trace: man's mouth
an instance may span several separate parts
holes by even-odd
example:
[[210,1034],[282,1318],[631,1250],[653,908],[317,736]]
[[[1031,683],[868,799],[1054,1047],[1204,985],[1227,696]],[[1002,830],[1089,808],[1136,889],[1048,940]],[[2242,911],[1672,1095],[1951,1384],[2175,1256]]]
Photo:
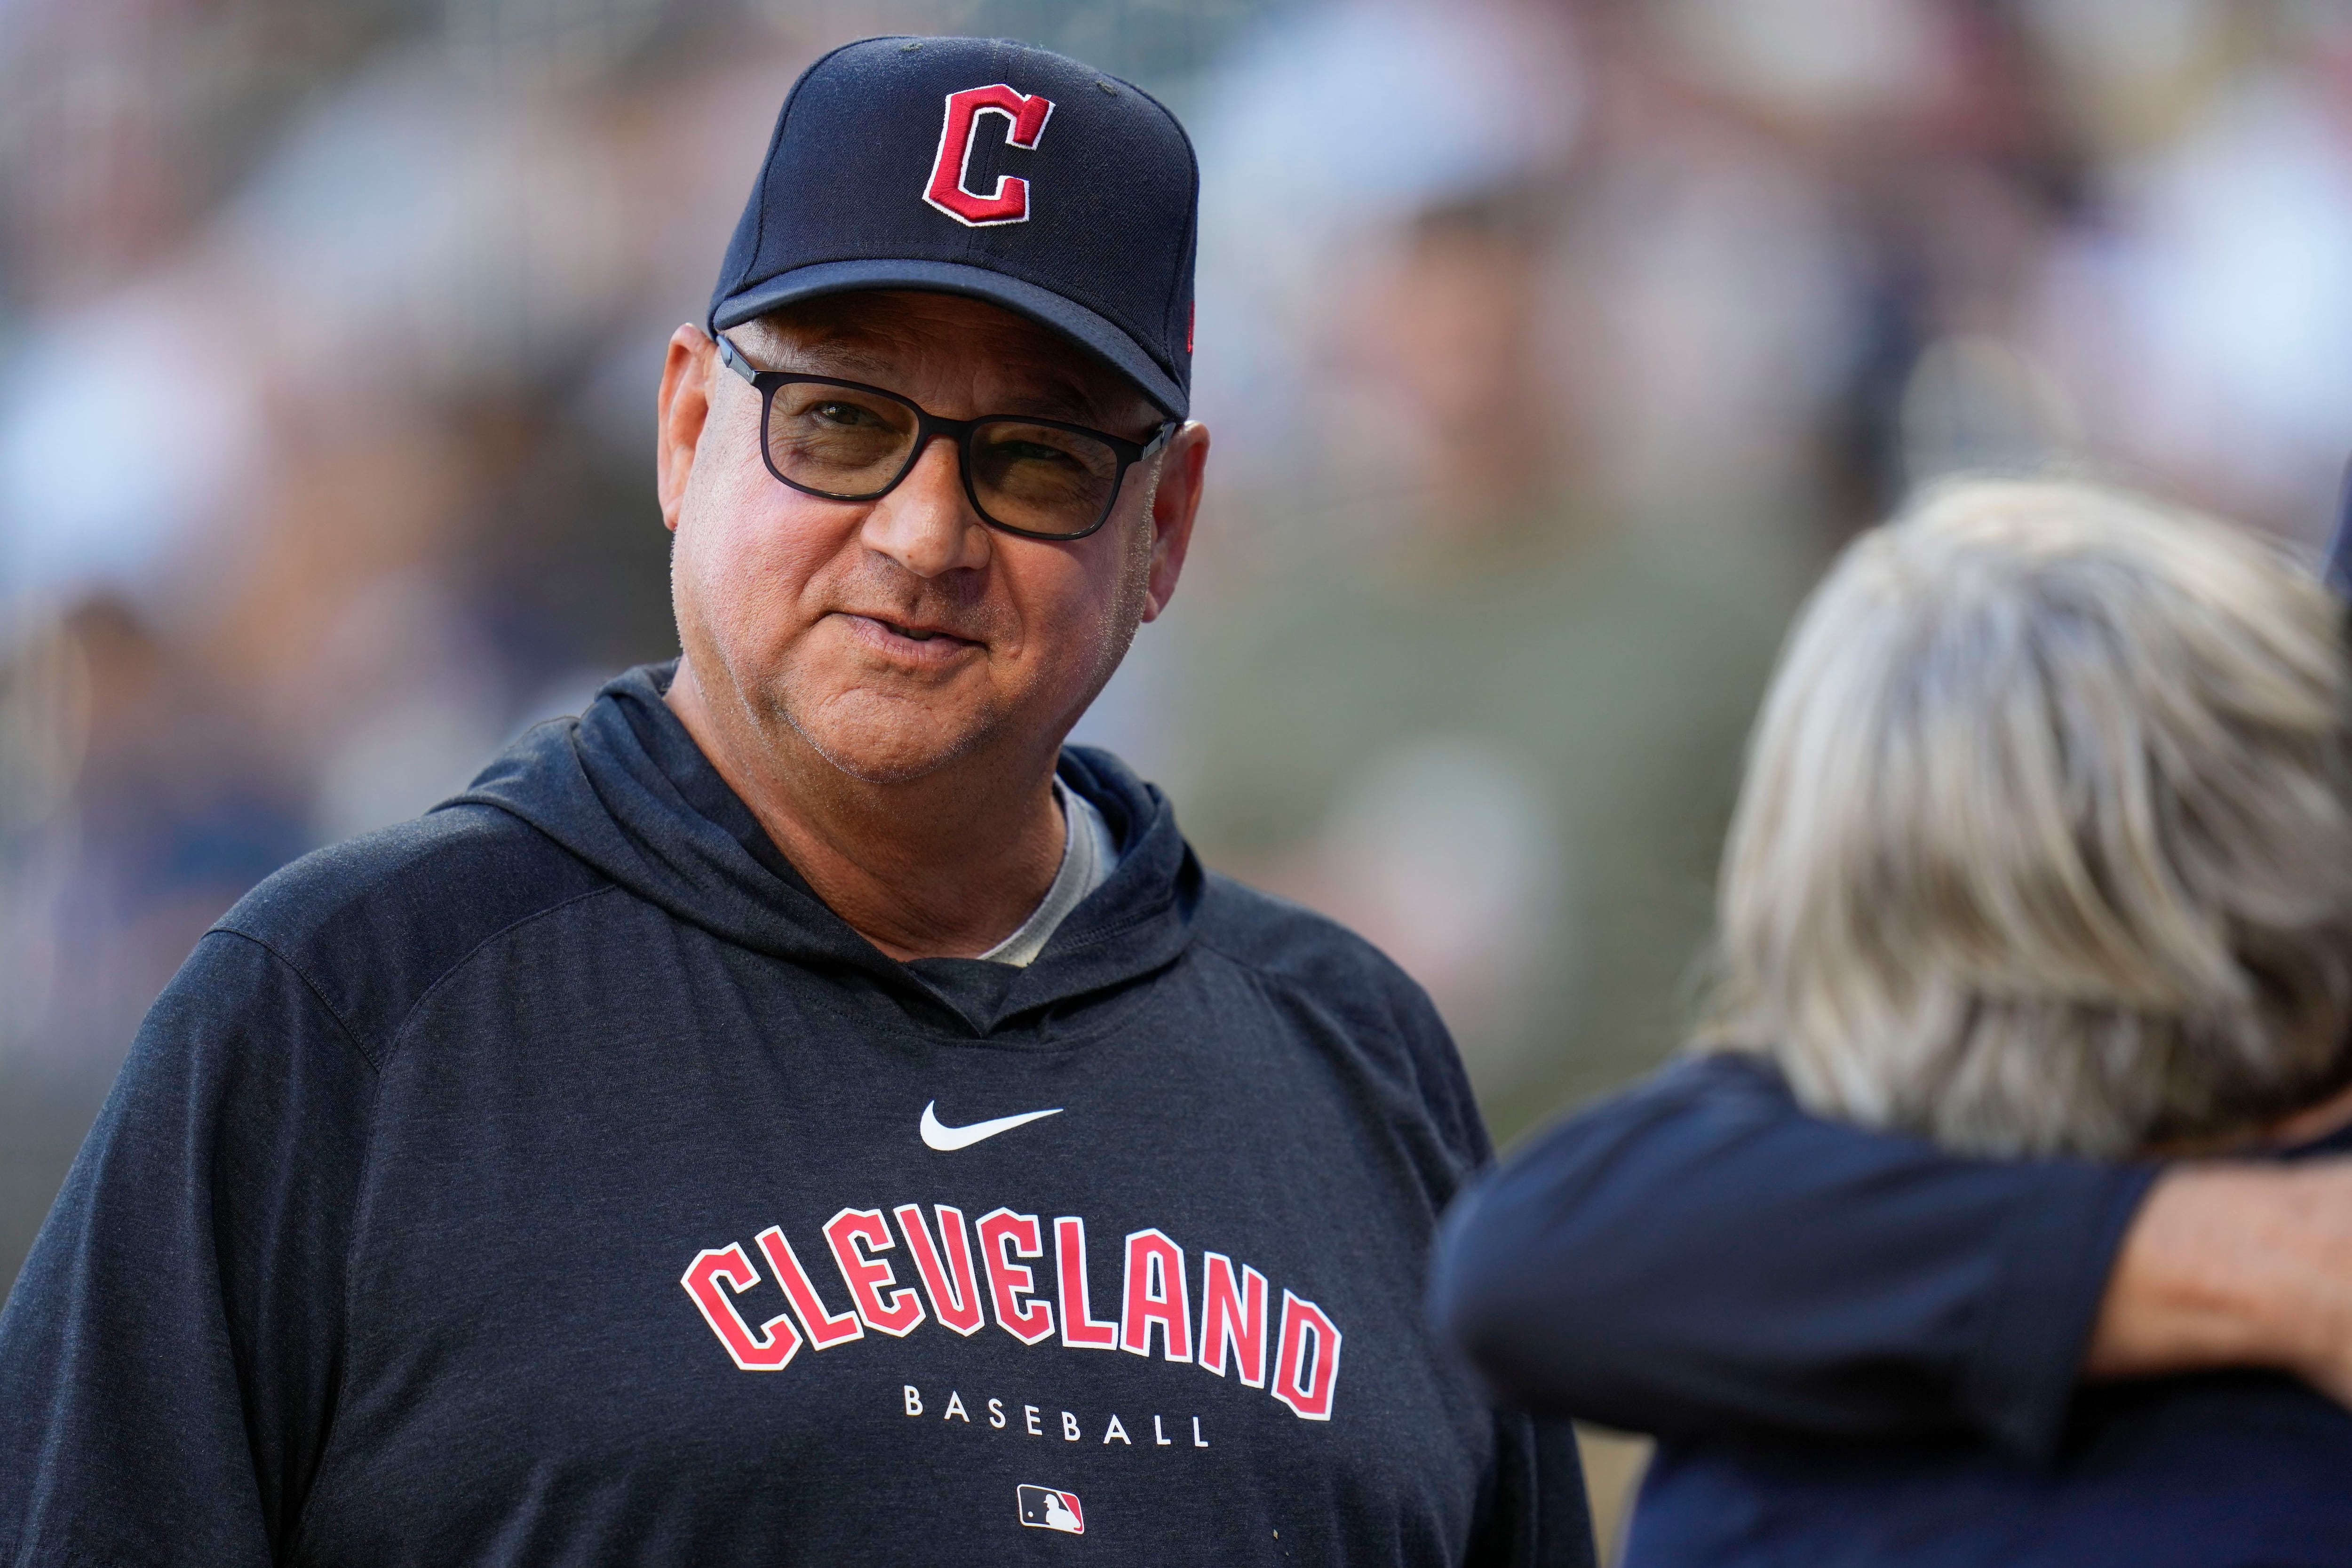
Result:
[[979,639],[964,637],[936,626],[926,626],[899,622],[884,616],[868,614],[859,615],[853,612],[855,617],[892,637],[914,643],[940,645],[941,652],[952,647],[982,646]]

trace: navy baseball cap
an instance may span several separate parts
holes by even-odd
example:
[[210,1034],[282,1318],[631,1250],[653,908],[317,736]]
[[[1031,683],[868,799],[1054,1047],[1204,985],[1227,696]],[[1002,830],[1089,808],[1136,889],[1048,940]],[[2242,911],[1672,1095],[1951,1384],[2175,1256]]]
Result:
[[713,333],[797,300],[857,289],[921,289],[977,297],[1032,319],[1111,363],[1174,418],[1188,412],[1198,177],[1191,143],[1174,116],[1141,89],[1061,55],[1013,42],[959,37],[873,37],[835,49],[805,70],[787,96],[758,179],[724,259],[707,322]]

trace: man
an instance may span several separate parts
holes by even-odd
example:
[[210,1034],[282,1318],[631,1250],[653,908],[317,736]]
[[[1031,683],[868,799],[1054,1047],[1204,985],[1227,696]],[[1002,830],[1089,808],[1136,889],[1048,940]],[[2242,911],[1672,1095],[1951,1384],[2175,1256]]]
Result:
[[537,730],[443,810],[289,868],[222,921],[157,1005],[0,1322],[0,1541],[12,1563],[892,1562],[1042,1559],[1082,1533],[1099,1562],[1590,1562],[1580,1481],[1564,1442],[1490,1415],[1429,1343],[1418,1300],[1433,1218],[1487,1151],[1456,1060],[1427,1001],[1394,968],[1334,926],[1201,872],[1162,798],[1108,757],[1059,743],[1177,582],[1200,497],[1208,436],[1187,422],[1194,171],[1182,131],[1148,95],[1056,55],[982,40],[890,38],[854,44],[813,66],[790,94],[702,329],[675,334],[660,384],[658,465],[683,658],[614,681],[580,720]]

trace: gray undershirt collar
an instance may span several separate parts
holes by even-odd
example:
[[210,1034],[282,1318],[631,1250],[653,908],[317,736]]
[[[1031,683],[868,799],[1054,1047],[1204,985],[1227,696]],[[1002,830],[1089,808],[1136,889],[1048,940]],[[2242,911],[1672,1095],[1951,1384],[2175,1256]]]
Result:
[[1080,793],[1065,788],[1057,778],[1053,788],[1066,823],[1066,844],[1057,874],[1040,904],[1012,934],[978,958],[1023,968],[1034,962],[1068,914],[1107,880],[1118,864],[1118,847],[1100,811]]

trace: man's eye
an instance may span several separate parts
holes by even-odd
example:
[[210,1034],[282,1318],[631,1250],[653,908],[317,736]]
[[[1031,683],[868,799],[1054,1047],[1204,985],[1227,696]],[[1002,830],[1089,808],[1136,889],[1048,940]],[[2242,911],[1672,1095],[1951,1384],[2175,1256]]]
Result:
[[1071,453],[1039,442],[1013,440],[993,444],[992,452],[1001,458],[1009,461],[1036,461],[1053,463],[1066,463],[1073,460]]
[[837,401],[829,401],[815,405],[812,411],[817,417],[829,423],[845,426],[856,426],[875,423],[875,417],[870,411],[855,405]]

